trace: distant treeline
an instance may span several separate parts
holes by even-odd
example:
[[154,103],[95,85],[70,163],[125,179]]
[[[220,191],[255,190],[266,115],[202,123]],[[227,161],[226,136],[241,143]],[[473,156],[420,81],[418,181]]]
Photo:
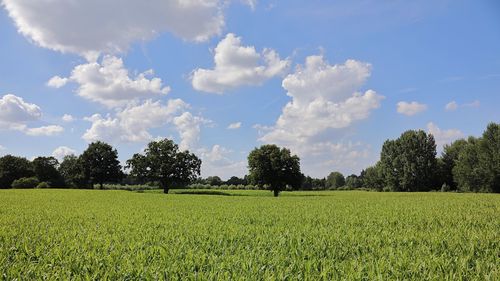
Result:
[[457,140],[444,146],[442,154],[437,158],[436,144],[433,136],[421,130],[411,130],[404,132],[398,139],[385,141],[381,151],[380,159],[374,166],[366,168],[358,175],[353,174],[346,177],[339,172],[333,172],[324,178],[313,178],[300,173],[300,159],[288,150],[274,145],[265,145],[255,149],[249,155],[249,174],[241,178],[234,176],[225,181],[216,175],[200,179],[201,159],[188,151],[180,151],[177,145],[171,140],[151,141],[143,154],[134,154],[123,169],[118,160],[118,153],[111,145],[101,142],[93,142],[80,156],[72,155],[65,156],[61,163],[53,157],[37,157],[32,162],[25,158],[8,155],[0,157],[0,188],[43,188],[54,187],[124,189],[129,190],[161,188],[166,192],[172,187],[204,189],[272,189],[276,195],[282,190],[322,190],[365,189],[381,191],[429,191],[433,190],[473,192],[500,192],[500,124],[490,123],[480,138],[473,137]]

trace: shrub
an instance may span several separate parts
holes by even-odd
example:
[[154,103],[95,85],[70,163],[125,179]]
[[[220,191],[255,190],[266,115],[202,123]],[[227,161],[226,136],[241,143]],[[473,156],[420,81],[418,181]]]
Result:
[[51,186],[46,182],[41,182],[35,187],[38,188],[48,188]]
[[12,186],[12,188],[34,188],[39,184],[39,180],[35,177],[24,177],[13,181]]

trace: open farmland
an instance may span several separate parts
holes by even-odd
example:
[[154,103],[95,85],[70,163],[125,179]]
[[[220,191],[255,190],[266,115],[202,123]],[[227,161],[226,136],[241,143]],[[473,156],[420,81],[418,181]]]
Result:
[[165,195],[155,191],[143,193],[124,191],[66,190],[0,190],[0,279],[101,279],[105,278],[118,279],[256,279],[261,280],[278,279],[309,280],[372,279],[500,280],[500,196],[493,194],[331,192],[284,192],[281,197],[275,199],[269,191],[221,191],[218,195],[196,194],[181,194],[189,191],[173,190],[172,194]]

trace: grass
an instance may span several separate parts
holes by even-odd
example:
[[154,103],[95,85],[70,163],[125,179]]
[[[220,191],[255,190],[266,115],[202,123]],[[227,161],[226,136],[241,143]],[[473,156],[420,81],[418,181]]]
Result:
[[396,279],[433,280],[500,280],[500,195],[490,194],[409,193],[344,192],[285,192],[275,199],[269,191],[225,191],[220,194],[211,194],[206,191],[171,190],[173,194],[163,195],[159,190],[136,192],[110,190],[0,190],[0,279],[154,279],[215,280],[231,279],[242,280],[383,280]]

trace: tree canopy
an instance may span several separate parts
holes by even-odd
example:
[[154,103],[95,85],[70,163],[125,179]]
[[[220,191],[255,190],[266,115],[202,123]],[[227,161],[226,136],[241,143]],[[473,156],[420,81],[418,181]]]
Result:
[[300,171],[300,160],[298,156],[292,155],[289,149],[279,147],[275,145],[264,145],[259,148],[255,148],[248,156],[249,175],[254,184],[263,185],[267,185],[272,192],[273,190],[274,196],[278,196],[280,191],[282,191],[287,185],[296,188],[300,187],[303,176]]
[[157,181],[166,194],[172,186],[183,186],[193,181],[200,175],[201,161],[196,155],[187,151],[180,151],[178,145],[168,139],[158,141],[153,141],[149,143],[143,154],[135,154],[131,159],[127,161],[127,166],[130,170],[131,175],[141,178],[146,178],[152,181]]
[[80,157],[81,166],[85,180],[91,184],[89,185],[98,184],[102,187],[105,182],[115,181],[121,178],[123,174],[121,170],[121,166],[118,157],[117,150],[107,143],[98,141],[90,144]]

